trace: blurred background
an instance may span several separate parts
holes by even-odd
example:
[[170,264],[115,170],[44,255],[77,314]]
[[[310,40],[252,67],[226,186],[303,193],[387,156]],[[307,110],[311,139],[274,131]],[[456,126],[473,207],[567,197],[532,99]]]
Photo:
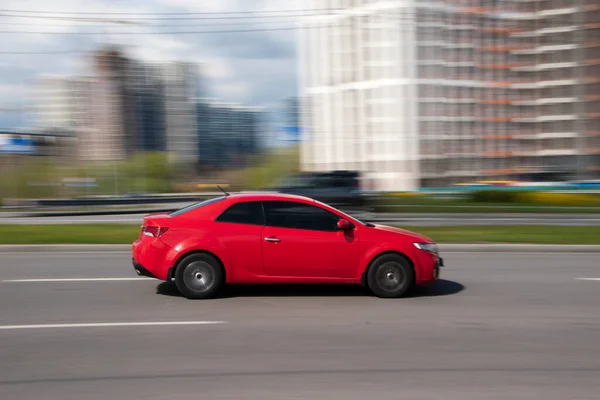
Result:
[[[347,202],[349,193],[459,193],[480,188],[596,192],[600,181],[600,2],[596,0],[497,0],[393,1],[387,0],[205,1],[169,0],[148,2],[95,0],[84,5],[62,0],[51,4],[43,1],[8,2],[0,12],[0,163],[2,174],[0,194],[4,207],[65,205],[44,200],[92,198],[96,196],[140,198],[151,195],[214,192],[217,184],[230,190],[271,189],[310,195],[324,200]],[[597,206],[598,198],[588,196],[566,201]],[[498,195],[485,201],[505,201],[508,195]]]

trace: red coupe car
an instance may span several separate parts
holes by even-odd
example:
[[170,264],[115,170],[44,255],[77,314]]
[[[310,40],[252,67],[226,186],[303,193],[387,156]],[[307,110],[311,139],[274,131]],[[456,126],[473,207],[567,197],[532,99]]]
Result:
[[437,281],[443,261],[434,242],[427,237],[398,228],[362,222],[332,207],[312,199],[291,195],[254,193],[227,195],[195,204],[172,213],[145,216],[139,238],[132,244],[133,264],[137,274],[167,281],[175,280],[176,286],[186,298],[210,298],[226,283],[257,283],[358,284],[366,286],[377,296],[385,298],[400,297],[415,285]]

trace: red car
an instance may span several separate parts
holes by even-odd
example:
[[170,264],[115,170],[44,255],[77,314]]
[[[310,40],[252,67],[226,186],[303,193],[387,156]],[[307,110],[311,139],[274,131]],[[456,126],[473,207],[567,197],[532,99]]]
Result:
[[427,237],[394,227],[364,223],[325,204],[308,198],[290,195],[256,193],[227,195],[195,204],[172,213],[145,216],[139,238],[132,244],[133,264],[137,274],[167,281],[174,279],[178,290],[187,298],[210,298],[226,283],[263,283],[358,284],[366,286],[379,297],[390,298],[400,297],[414,285],[437,281],[443,261],[439,256],[436,244]]

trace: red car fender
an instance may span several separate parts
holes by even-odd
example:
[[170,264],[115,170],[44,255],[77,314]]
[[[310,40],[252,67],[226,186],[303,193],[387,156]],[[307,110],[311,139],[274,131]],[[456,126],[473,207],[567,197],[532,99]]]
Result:
[[227,269],[227,265],[229,265],[226,253],[218,240],[210,235],[199,237],[191,237],[179,243],[168,252],[167,259],[171,262],[171,267],[175,267],[180,260],[188,254],[196,252],[206,252],[211,253],[221,261],[226,272],[226,277],[228,272]]
[[368,251],[363,254],[360,260],[358,274],[356,278],[358,283],[362,281],[363,277],[372,261],[382,254],[387,253],[399,253],[405,256],[414,266],[416,277],[420,276],[421,272],[420,264],[419,266],[415,252],[416,248],[413,248],[412,243],[397,243],[399,242],[392,243],[385,241],[376,246],[370,247]]

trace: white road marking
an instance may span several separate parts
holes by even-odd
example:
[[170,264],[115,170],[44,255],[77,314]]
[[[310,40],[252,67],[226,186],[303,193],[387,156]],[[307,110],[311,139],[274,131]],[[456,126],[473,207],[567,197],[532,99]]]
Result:
[[166,321],[162,322],[123,322],[101,323],[75,323],[53,324],[16,325],[0,325],[0,330],[39,329],[66,328],[85,328],[108,327],[123,327],[146,326],[159,326],[206,325],[225,324],[227,321]]
[[62,282],[92,282],[115,281],[156,281],[155,279],[143,277],[126,277],[118,278],[112,277],[110,278],[53,278],[19,279],[14,279],[2,280],[3,283],[29,283]]
[[591,281],[600,281],[600,278],[575,278],[576,280]]

